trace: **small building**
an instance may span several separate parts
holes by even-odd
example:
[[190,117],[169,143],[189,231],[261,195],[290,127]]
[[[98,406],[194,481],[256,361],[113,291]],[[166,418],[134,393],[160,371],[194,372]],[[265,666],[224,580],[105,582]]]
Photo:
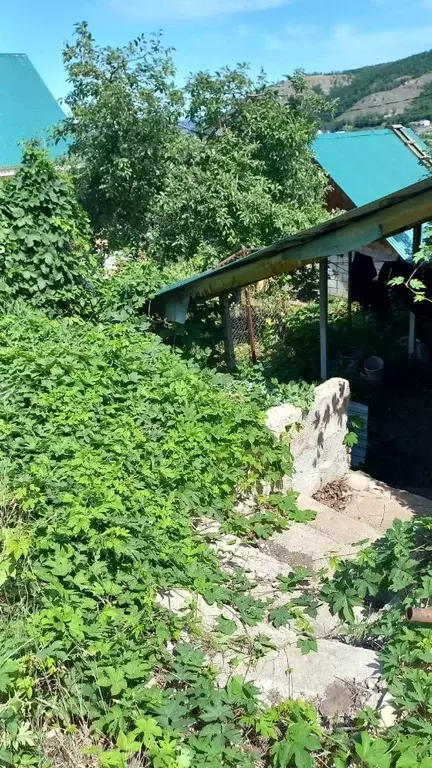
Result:
[[51,157],[55,159],[66,151],[66,142],[62,141],[56,144],[51,139],[52,129],[65,118],[63,111],[34,67],[26,54],[10,53],[0,53],[0,178],[12,175],[21,161],[23,142],[36,138],[48,147]]
[[[351,210],[392,194],[403,188],[421,181],[431,174],[431,165],[424,142],[410,129],[398,125],[391,128],[364,130],[341,133],[321,134],[314,139],[313,148],[317,161],[330,178],[330,187],[327,198],[327,210]],[[360,253],[370,258],[378,274],[385,261],[395,261],[400,258],[407,262],[411,262],[413,249],[413,230],[411,229],[361,249]],[[333,296],[347,297],[349,282],[349,260],[347,254],[332,256],[329,262],[329,293]]]

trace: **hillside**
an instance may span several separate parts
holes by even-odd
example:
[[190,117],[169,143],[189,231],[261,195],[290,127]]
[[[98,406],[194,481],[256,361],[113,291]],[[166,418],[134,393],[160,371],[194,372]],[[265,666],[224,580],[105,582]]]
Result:
[[[312,87],[337,100],[337,110],[333,119],[329,120],[329,128],[347,124],[359,127],[397,121],[406,122],[423,119],[432,119],[432,50],[425,52],[392,62],[335,73],[306,75],[307,79]],[[289,81],[280,84],[280,94],[286,97],[289,93]]]

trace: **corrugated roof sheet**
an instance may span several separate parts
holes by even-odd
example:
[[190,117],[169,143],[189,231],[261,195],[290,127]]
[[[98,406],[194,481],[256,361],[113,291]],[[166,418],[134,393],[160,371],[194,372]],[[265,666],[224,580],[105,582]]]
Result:
[[268,246],[253,251],[248,255],[166,287],[159,291],[152,303],[152,311],[162,311],[171,320],[183,323],[186,317],[189,299],[211,297],[274,276],[285,273],[316,260],[357,249],[383,237],[388,237],[415,224],[432,220],[432,176],[428,176],[425,180],[384,198],[331,218],[311,228],[290,236]]
[[25,54],[4,54],[0,55],[0,168],[18,165],[21,161],[22,150],[19,142],[37,137],[48,144],[52,158],[62,155],[66,148],[65,141],[56,145],[49,142],[49,135],[52,128],[64,118],[64,113]]
[[[334,181],[347,195],[357,207],[371,202],[376,199],[390,194],[424,179],[429,175],[428,169],[391,129],[374,129],[342,133],[324,134],[317,136],[313,143],[313,149],[319,163]],[[412,230],[389,238],[389,242],[402,258],[409,260],[412,255],[413,234]],[[424,142],[410,129],[404,131],[414,140],[421,149],[426,150]]]

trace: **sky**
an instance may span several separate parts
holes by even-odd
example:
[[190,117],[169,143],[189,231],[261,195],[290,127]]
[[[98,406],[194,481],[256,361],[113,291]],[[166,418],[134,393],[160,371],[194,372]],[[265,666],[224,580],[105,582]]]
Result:
[[62,49],[65,42],[72,40],[74,24],[86,19],[98,44],[121,46],[141,33],[163,30],[165,44],[174,47],[179,83],[183,82],[189,72],[204,69],[212,71],[226,64],[233,65],[240,61],[249,62],[255,72],[263,67],[271,80],[279,80],[299,67],[307,71],[334,71],[392,60],[432,48],[432,0],[359,0],[224,0],[0,0],[0,52],[26,52],[52,92],[59,100],[66,95],[68,88],[62,61]]

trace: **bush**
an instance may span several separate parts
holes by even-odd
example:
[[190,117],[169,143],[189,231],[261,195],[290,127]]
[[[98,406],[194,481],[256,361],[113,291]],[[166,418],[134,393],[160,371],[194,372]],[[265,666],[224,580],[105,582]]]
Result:
[[[24,745],[14,737],[26,722],[28,730],[42,712],[46,721],[66,725],[82,717],[91,722],[96,742],[102,734],[125,747],[124,734],[177,696],[172,688],[165,694],[150,683],[168,665],[165,643],[179,639],[181,626],[154,603],[157,591],[181,586],[204,594],[209,601],[234,602],[250,587],[244,577],[232,579],[220,571],[214,554],[196,531],[195,520],[214,516],[229,531],[235,492],[252,487],[260,476],[273,481],[291,469],[288,450],[263,428],[263,415],[239,385],[227,395],[224,376],[203,372],[161,343],[157,336],[120,324],[99,328],[78,319],[49,319],[37,311],[0,317],[0,374],[3,395],[0,404],[2,503],[0,574],[2,609],[0,672],[1,734],[9,760],[17,765],[17,754],[31,753],[37,738],[33,732]],[[177,730],[163,730],[173,741],[174,756],[182,739]],[[273,523],[283,528],[289,515],[274,511]],[[248,613],[251,596],[238,609]],[[174,760],[153,765],[178,766]],[[158,755],[160,737],[152,745]]]
[[6,303],[18,298],[57,313],[77,313],[90,311],[92,281],[97,271],[97,261],[92,248],[91,234],[87,218],[77,201],[72,187],[66,177],[58,172],[46,152],[33,143],[24,148],[22,165],[14,176],[0,185],[0,295]]

